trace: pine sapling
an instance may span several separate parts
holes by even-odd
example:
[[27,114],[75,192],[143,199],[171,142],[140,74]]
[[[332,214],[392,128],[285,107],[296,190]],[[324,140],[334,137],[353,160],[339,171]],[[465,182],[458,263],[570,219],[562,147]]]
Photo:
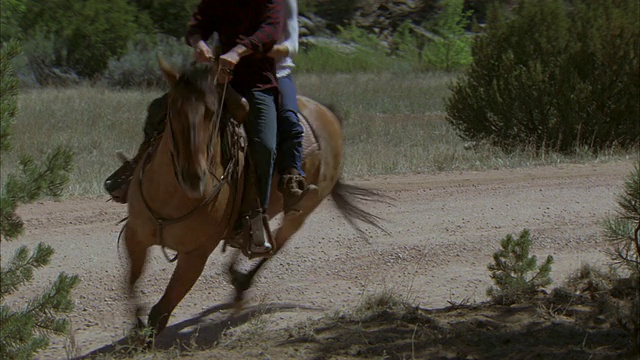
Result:
[[551,284],[550,272],[553,259],[549,254],[543,264],[538,267],[536,255],[530,256],[530,249],[532,242],[529,230],[525,229],[515,239],[511,233],[501,240],[501,249],[493,254],[494,263],[488,265],[495,287],[489,287],[486,294],[499,304],[512,304],[525,299],[535,294],[538,290]]

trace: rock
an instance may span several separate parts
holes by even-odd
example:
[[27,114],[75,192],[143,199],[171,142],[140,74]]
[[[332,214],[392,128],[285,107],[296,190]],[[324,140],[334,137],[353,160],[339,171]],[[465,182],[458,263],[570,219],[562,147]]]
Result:
[[300,37],[312,35],[329,34],[329,32],[327,29],[327,22],[323,19],[313,14],[309,14],[304,16],[300,15],[298,17],[298,22],[300,30]]
[[[385,45],[391,44],[392,37],[398,27],[406,21],[410,22],[415,33],[431,40],[438,37],[418,25],[428,20],[423,2],[415,0],[393,0],[391,1],[367,1],[352,8],[347,6],[342,10],[348,12],[343,14],[337,9],[329,10],[325,8],[319,9],[320,13],[328,15],[329,21],[309,12],[299,16],[300,35],[301,43],[308,45],[314,45],[318,43],[317,39],[309,37],[334,38],[340,26],[344,26],[349,23],[353,24],[359,28],[363,29],[374,35]],[[353,48],[334,40],[331,44],[346,51],[352,51]],[[333,4],[326,1],[322,6],[328,7]]]
[[300,45],[303,47],[323,46],[328,47],[343,53],[352,53],[357,47],[356,45],[348,44],[342,42],[337,39],[329,37],[312,36],[308,36],[300,39]]

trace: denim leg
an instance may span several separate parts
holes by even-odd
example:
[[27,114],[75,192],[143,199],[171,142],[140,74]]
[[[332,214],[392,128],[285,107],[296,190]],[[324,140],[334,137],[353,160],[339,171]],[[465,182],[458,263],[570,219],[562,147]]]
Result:
[[278,93],[276,89],[253,89],[240,93],[246,98],[250,105],[250,110],[246,121],[245,126],[249,140],[249,150],[256,172],[256,179],[258,195],[264,212],[268,208],[273,171],[276,152],[277,124],[277,113],[276,102]]
[[290,169],[296,169],[303,177],[302,162],[302,151],[304,135],[304,129],[298,117],[298,111],[296,93],[296,89],[293,81],[291,75],[283,77],[277,79],[280,91],[280,102],[278,110],[278,121],[277,126],[278,138],[277,149],[278,153],[277,160],[277,169],[279,174],[283,174]]

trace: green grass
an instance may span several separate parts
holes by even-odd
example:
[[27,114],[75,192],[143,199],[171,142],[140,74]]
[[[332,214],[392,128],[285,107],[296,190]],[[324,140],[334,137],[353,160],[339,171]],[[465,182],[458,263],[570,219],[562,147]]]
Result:
[[[596,155],[585,149],[570,157],[551,153],[540,154],[526,149],[511,155],[484,144],[468,147],[445,121],[443,100],[448,94],[447,84],[455,79],[452,75],[438,73],[416,74],[387,74],[295,74],[299,93],[334,106],[345,119],[346,156],[344,174],[346,179],[381,174],[493,169],[573,162],[605,161],[638,156],[631,151],[612,150],[608,153]],[[75,166],[68,192],[75,195],[103,195],[102,182],[119,164],[114,152],[121,150],[132,156],[142,138],[143,122],[149,102],[161,94],[162,90],[118,91],[92,87],[80,87],[65,89],[45,89],[25,91],[20,97],[20,111],[14,127],[14,151],[2,157],[2,176],[15,169],[18,155],[22,153],[40,156],[58,144],[64,144],[72,148],[76,154]]]

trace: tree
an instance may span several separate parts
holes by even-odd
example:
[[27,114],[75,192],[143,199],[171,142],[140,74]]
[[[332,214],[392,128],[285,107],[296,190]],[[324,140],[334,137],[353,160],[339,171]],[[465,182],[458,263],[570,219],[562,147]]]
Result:
[[[31,253],[26,246],[20,247],[7,265],[0,268],[0,359],[30,359],[36,351],[47,347],[49,333],[64,333],[68,328],[68,321],[57,314],[72,310],[73,304],[69,296],[71,291],[78,281],[78,277],[61,272],[52,286],[39,296],[33,299],[22,309],[14,310],[5,304],[6,297],[12,294],[22,285],[33,279],[33,270],[47,265],[53,254],[53,248],[40,242]],[[3,183],[0,192],[0,240],[15,240],[23,230],[23,223],[15,212],[18,205],[31,202],[44,195],[59,196],[68,180],[68,175],[72,166],[72,154],[69,150],[59,147],[47,156],[42,164],[37,164],[33,158],[24,155],[19,164],[19,175],[9,174]],[[11,60],[20,53],[17,42],[9,42],[0,49],[0,152],[5,153],[11,150],[11,129],[17,110],[18,82],[13,73]],[[0,263],[4,255],[0,252]],[[5,158],[0,156],[0,161]]]
[[0,36],[0,43],[4,43],[12,39],[18,38],[20,33],[19,21],[18,20],[26,10],[25,0],[0,0],[0,29],[1,27]]
[[604,226],[604,230],[605,238],[611,243],[614,248],[614,254],[621,264],[629,270],[636,279],[640,279],[640,163],[638,163],[625,181],[623,192],[618,197],[617,202],[618,208],[616,214],[605,219]]
[[626,179],[623,192],[618,197],[617,202],[618,208],[616,214],[605,219],[603,226],[605,238],[609,241],[613,248],[614,259],[628,271],[631,287],[635,289],[635,294],[630,297],[628,310],[622,310],[618,316],[620,324],[632,334],[635,355],[640,353],[640,161]]
[[471,12],[463,10],[463,0],[441,0],[442,11],[434,17],[433,31],[440,36],[426,45],[423,51],[423,57],[426,63],[438,69],[450,71],[469,65],[472,61],[471,48],[472,38],[464,31],[469,23]]
[[156,31],[162,34],[169,35],[178,38],[184,37],[186,33],[188,20],[198,5],[199,0],[176,1],[172,0],[136,0],[133,1],[140,10],[148,14],[152,21]]

